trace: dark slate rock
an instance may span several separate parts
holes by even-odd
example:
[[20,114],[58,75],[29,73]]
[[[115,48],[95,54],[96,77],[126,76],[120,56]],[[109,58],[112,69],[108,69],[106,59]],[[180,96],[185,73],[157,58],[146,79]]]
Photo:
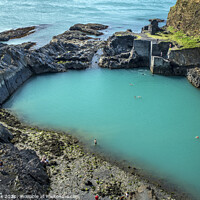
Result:
[[13,137],[12,133],[10,133],[1,123],[0,126],[0,142],[7,143],[11,142],[9,141],[13,139]]
[[32,27],[27,27],[15,29],[10,30],[6,31],[0,33],[0,41],[7,41],[11,39],[21,38],[31,34],[35,32],[35,28],[37,27],[33,26],[30,26]]

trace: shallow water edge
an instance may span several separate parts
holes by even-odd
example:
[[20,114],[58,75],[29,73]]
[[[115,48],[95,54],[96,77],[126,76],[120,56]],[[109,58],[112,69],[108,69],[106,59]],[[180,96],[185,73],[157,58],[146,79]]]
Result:
[[[58,136],[58,138],[55,137],[55,140],[64,141],[64,140],[60,138],[67,137],[70,141],[74,141],[70,144],[70,146],[68,142],[68,148],[73,149],[74,147],[80,156],[80,157],[76,155],[74,160],[76,161],[81,159],[86,160],[95,159],[99,160],[98,165],[101,165],[96,168],[89,169],[92,174],[92,179],[90,175],[90,179],[93,181],[96,181],[94,177],[96,172],[102,173],[100,169],[102,166],[106,167],[111,171],[113,176],[118,173],[122,175],[116,178],[116,181],[121,181],[126,185],[122,187],[122,193],[126,191],[130,191],[131,192],[130,188],[133,188],[134,196],[139,191],[143,190],[143,192],[147,190],[155,193],[156,197],[163,199],[163,198],[170,199],[195,199],[186,193],[176,186],[164,180],[159,179],[147,173],[141,169],[137,169],[134,165],[126,160],[119,160],[119,158],[106,154],[103,151],[95,150],[95,147],[89,148],[87,144],[83,143],[83,141],[78,139],[69,133],[58,130],[54,130],[45,128],[36,127],[29,124],[25,124],[24,122],[20,122],[14,113],[8,110],[4,109],[0,109],[0,122],[8,128],[15,136],[13,141],[17,147],[25,148],[30,148],[37,152],[38,156],[41,156],[45,153],[41,151],[40,145],[42,144],[38,143],[34,148],[31,143],[29,139],[33,136],[31,132],[38,133],[42,133],[47,136],[51,138],[50,134]],[[23,141],[23,137],[14,133],[16,129],[21,131],[23,136],[24,132],[28,135],[28,139],[25,141]],[[48,170],[52,184],[55,184],[55,176],[60,177],[54,174],[54,176],[49,166]],[[95,190],[91,192],[89,191],[82,191],[84,192],[79,194],[83,196],[92,195],[92,193],[97,193],[97,191]],[[53,156],[52,159],[59,163],[60,162],[64,162],[60,156]],[[131,183],[130,179],[132,179],[135,185],[130,185],[126,184],[127,180],[128,179],[129,184]],[[46,152],[47,156],[51,157],[53,152]],[[109,198],[114,197],[121,196],[114,194],[109,196]],[[70,154],[73,158],[73,151],[69,152],[68,159]],[[70,178],[74,178],[68,172],[67,174]],[[106,181],[102,177],[103,185]],[[53,190],[49,193],[54,194]],[[86,175],[82,174],[81,177]],[[121,180],[122,176],[124,178]]]

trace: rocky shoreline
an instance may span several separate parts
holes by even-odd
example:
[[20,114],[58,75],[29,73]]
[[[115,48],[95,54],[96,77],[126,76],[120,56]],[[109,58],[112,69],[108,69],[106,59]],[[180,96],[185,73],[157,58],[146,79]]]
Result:
[[[12,133],[11,142],[0,140],[0,147],[1,159],[4,163],[4,167],[0,174],[1,183],[0,192],[4,195],[16,195],[17,198],[21,195],[34,195],[40,197],[49,198],[57,196],[74,199],[93,199],[97,193],[102,199],[133,199],[140,200],[147,199],[151,200],[162,199],[193,199],[185,194],[178,191],[174,188],[170,190],[166,187],[163,188],[159,181],[151,178],[147,179],[139,170],[132,166],[111,160],[105,158],[97,153],[92,152],[87,150],[81,142],[67,133],[50,130],[41,129],[37,127],[33,127],[20,122],[13,114],[6,110],[0,108],[0,115],[1,123],[4,127],[4,131],[0,130],[1,133],[4,132],[4,138],[7,132]],[[39,161],[44,155],[48,158],[49,164],[45,166]],[[128,198],[123,197],[127,191],[130,195]],[[3,137],[0,133],[0,139]],[[5,133],[6,128],[8,131]]]
[[[185,76],[196,87],[200,87],[200,79],[198,71],[198,67],[200,64],[200,48],[184,49],[177,49],[177,45],[172,42],[147,37],[146,33],[136,34],[129,30],[122,32],[115,32],[107,41],[103,41],[97,38],[92,38],[91,34],[95,35],[104,34],[98,30],[103,30],[107,28],[107,26],[99,24],[76,24],[67,31],[62,34],[53,37],[50,43],[38,49],[31,49],[36,44],[31,42],[15,45],[9,45],[0,43],[0,106],[27,80],[31,77],[39,74],[50,73],[64,72],[68,70],[80,70],[88,68],[92,65],[92,60],[95,54],[100,49],[104,50],[98,63],[100,67],[112,69],[124,69],[145,67],[150,69],[153,74],[158,74],[168,76]],[[158,19],[152,19],[150,25],[148,26],[150,30],[155,30],[158,25]],[[8,30],[8,37],[10,33]],[[88,32],[90,36],[86,35]]]

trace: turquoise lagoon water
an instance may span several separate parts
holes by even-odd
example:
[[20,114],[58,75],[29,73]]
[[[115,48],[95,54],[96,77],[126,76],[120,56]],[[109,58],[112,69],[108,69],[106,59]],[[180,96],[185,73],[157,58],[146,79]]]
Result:
[[40,25],[36,33],[25,38],[9,41],[14,44],[21,42],[34,41],[38,43],[39,47],[49,42],[52,37],[65,31],[74,24],[79,23],[88,23],[90,22],[106,24],[110,26],[105,32],[104,38],[116,31],[130,29],[136,32],[140,32],[142,26],[147,25],[150,18],[161,18],[166,19],[170,7],[175,4],[175,0],[125,0],[127,1],[119,0],[0,0],[0,31],[8,30],[14,28],[36,25]]
[[[114,155],[120,155],[123,159],[134,162],[138,166],[160,177],[171,181],[197,197],[199,196],[200,178],[200,140],[194,138],[196,135],[200,135],[200,100],[200,91],[192,86],[185,78],[173,77],[152,76],[148,70],[110,70],[96,68],[83,71],[70,71],[65,73],[39,76],[31,79],[19,90],[15,94],[9,101],[6,106],[14,111],[23,119],[31,123],[38,125],[57,128],[65,130],[70,130],[87,142],[89,146],[94,148],[92,143],[95,137],[99,143],[98,148]],[[141,98],[135,98],[135,96],[141,96]]]
[[[200,91],[192,86],[183,78],[152,76],[149,71],[141,70],[108,70],[95,68],[82,71],[70,71],[66,73],[40,76],[31,79],[20,89],[15,94],[5,106],[15,111],[23,119],[33,124],[68,130],[79,136],[91,146],[94,138],[98,139],[98,147],[100,151],[105,150],[113,155],[117,155],[128,161],[132,161],[142,168],[160,177],[168,180],[178,185],[199,199],[200,177],[200,141],[194,138],[200,134],[200,116]],[[129,28],[136,32],[140,32],[142,26],[148,24],[148,18],[161,18],[166,19],[170,7],[176,4],[174,0],[91,0],[5,0],[0,2],[0,31],[27,26],[38,25],[38,30],[33,34],[24,38],[9,41],[8,44],[17,44],[22,42],[33,41],[37,42],[38,47],[48,43],[52,37],[65,31],[75,23],[86,23],[90,22],[106,24],[110,26],[103,37],[104,39],[116,31],[125,30]],[[137,98],[133,96],[140,96],[143,98]]]

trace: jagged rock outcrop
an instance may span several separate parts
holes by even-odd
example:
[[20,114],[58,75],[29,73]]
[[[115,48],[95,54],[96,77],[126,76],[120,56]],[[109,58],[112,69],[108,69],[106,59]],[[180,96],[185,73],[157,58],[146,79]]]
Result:
[[195,86],[195,87],[200,88],[200,68],[196,68],[192,69],[189,69],[187,74],[187,78],[189,81],[190,82]]
[[85,34],[79,31],[67,31],[57,36],[54,36],[50,43],[39,49],[33,50],[30,48],[36,43],[26,43],[19,45],[4,45],[0,44],[0,106],[21,85],[28,79],[35,74],[39,74],[53,72],[62,72],[68,69],[83,69],[87,68],[91,65],[92,59],[95,53],[98,49],[104,45],[103,41],[92,39]]
[[35,32],[36,26],[30,26],[32,27],[27,27],[15,29],[10,30],[6,31],[0,33],[0,41],[7,41],[11,39],[21,38],[31,34]]
[[150,24],[146,26],[143,27],[141,32],[144,33],[148,33],[152,35],[154,35],[158,32],[162,30],[162,29],[159,28],[158,24],[159,22],[163,22],[165,20],[157,19],[150,19],[149,22],[150,20]]
[[200,1],[198,0],[177,0],[176,5],[172,7],[171,7],[170,11],[168,15],[167,26],[171,26],[176,30],[181,30],[188,35],[193,36],[199,36],[200,24]]
[[148,67],[149,65],[150,48],[151,44],[150,41],[142,40],[135,40],[136,38],[135,34],[129,31],[125,31],[127,32],[118,32],[114,34],[107,40],[107,44],[104,48],[103,50],[103,54],[100,59],[99,62],[99,66],[105,68],[117,69],[124,68],[144,67]]
[[69,31],[70,30],[75,30],[83,32],[89,34],[98,36],[103,35],[103,33],[98,31],[99,30],[103,30],[108,28],[108,26],[100,24],[89,23],[87,24],[75,24],[74,26],[70,27]]

